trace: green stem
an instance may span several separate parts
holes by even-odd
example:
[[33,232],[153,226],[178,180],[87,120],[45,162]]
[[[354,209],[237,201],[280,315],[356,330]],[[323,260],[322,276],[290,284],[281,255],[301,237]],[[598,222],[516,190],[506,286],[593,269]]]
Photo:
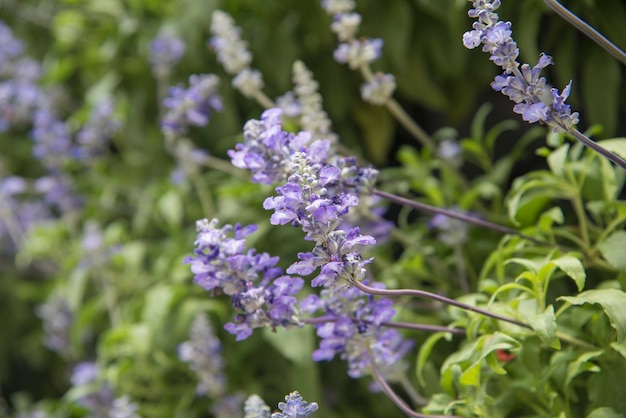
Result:
[[199,197],[204,216],[210,220],[215,212],[215,208],[212,196],[208,192],[206,183],[203,178],[199,173],[194,173],[191,177],[192,182],[194,186]]
[[559,339],[564,341],[570,344],[579,346],[587,349],[594,350],[598,350],[601,348],[594,345],[567,334],[560,332],[557,331],[557,336]]
[[479,226],[497,231],[506,234],[518,236],[540,245],[554,247],[557,245],[540,240],[526,235],[514,229],[475,217],[444,208],[440,208],[422,203],[389,193],[377,189],[373,189],[372,193],[396,203],[408,206],[414,209],[433,214],[442,214],[446,216]]
[[[435,150],[435,145],[430,137],[404,110],[395,99],[391,98],[385,103],[385,106],[388,110],[405,129],[419,142],[428,149]],[[372,80],[374,76],[369,66],[364,64],[359,67],[359,69],[364,79],[368,82]]]
[[393,390],[386,381],[376,364],[375,359],[370,347],[366,347],[368,357],[374,378],[378,385],[385,394],[403,413],[412,418],[461,418],[454,416],[445,416],[421,414],[412,410],[410,406],[405,403]]

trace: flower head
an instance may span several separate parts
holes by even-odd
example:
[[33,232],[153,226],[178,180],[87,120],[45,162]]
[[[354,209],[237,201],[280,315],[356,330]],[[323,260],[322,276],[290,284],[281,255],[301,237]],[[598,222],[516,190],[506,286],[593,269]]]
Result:
[[383,44],[383,40],[378,38],[374,39],[364,39],[353,39],[348,42],[341,43],[335,51],[334,53],[334,57],[337,62],[347,64],[352,69],[356,69],[364,65],[366,65],[380,58]]
[[191,75],[189,79],[189,87],[186,89],[182,87],[178,86],[170,88],[169,95],[164,101],[164,105],[167,110],[161,123],[161,128],[166,136],[175,137],[186,133],[188,126],[204,126],[208,124],[211,110],[220,111],[222,108],[222,103],[217,90],[219,82],[218,77],[212,74],[204,74],[200,75]]
[[282,269],[276,266],[279,258],[270,256],[266,253],[257,254],[254,249],[246,251],[245,237],[256,230],[256,226],[252,225],[246,227],[226,225],[221,228],[217,228],[218,222],[215,218],[210,222],[205,219],[197,222],[197,236],[195,255],[186,259],[185,263],[190,264],[196,283],[208,290],[222,292],[231,296],[231,303],[237,312],[234,321],[226,324],[225,329],[240,340],[248,338],[252,333],[253,329],[266,326],[272,327],[300,325],[295,296],[303,286],[303,279],[282,275]]
[[223,371],[224,363],[221,353],[221,344],[215,335],[211,324],[203,313],[198,313],[194,318],[190,332],[189,340],[182,343],[178,349],[178,355],[182,362],[188,363],[190,368],[197,374],[199,381],[196,388],[197,395],[207,395],[213,398],[220,398],[226,391],[226,376]]
[[466,32],[463,37],[463,42],[466,47],[472,49],[483,43],[483,51],[489,53],[492,61],[503,69],[503,74],[497,76],[492,84],[492,88],[503,93],[516,103],[513,110],[522,116],[523,120],[532,123],[538,122],[548,124],[554,131],[565,132],[574,129],[574,125],[578,123],[578,113],[572,113],[570,107],[564,103],[569,94],[571,83],[560,93],[552,92],[552,100],[546,97],[545,78],[540,76],[541,70],[552,63],[552,57],[542,53],[536,65],[531,68],[529,64],[519,64],[517,60],[519,55],[519,50],[516,43],[512,37],[511,22],[500,22],[498,14],[494,12],[500,7],[500,0],[473,0],[473,8],[468,13],[470,17],[478,19],[473,25],[473,30]]
[[314,412],[318,410],[318,404],[315,402],[307,403],[296,390],[285,397],[285,402],[280,402],[278,406],[281,412],[272,413],[271,418],[308,418],[312,416]]
[[377,105],[384,105],[391,97],[396,88],[395,77],[391,74],[377,73],[372,80],[361,86],[361,95],[364,101]]
[[180,60],[184,54],[186,47],[184,41],[172,34],[162,32],[150,43],[150,62],[153,73],[158,79],[166,79],[170,77],[175,66]]
[[216,51],[218,62],[223,66],[227,73],[233,75],[237,74],[249,66],[252,60],[252,55],[247,48],[247,43],[240,39],[241,29],[235,25],[233,18],[226,12],[219,10],[215,10],[211,17],[211,32],[213,36],[209,41],[209,46]]

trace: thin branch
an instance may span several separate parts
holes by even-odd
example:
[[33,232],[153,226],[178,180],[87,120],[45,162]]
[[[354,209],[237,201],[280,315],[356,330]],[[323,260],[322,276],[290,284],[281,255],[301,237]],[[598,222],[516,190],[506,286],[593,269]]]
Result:
[[606,158],[621,168],[626,170],[626,161],[619,156],[601,146],[576,129],[571,130],[566,132],[584,145],[598,153]]
[[430,299],[468,311],[473,312],[498,320],[510,323],[525,328],[533,330],[531,326],[527,324],[505,316],[493,313],[489,311],[470,305],[433,293],[425,291],[412,289],[381,289],[370,287],[359,281],[356,280],[351,283],[364,292],[370,294],[390,297],[409,296],[420,297]]
[[[419,331],[440,332],[448,332],[453,334],[462,335],[466,334],[466,330],[459,328],[452,328],[438,325],[420,324],[396,321],[391,322],[383,321],[379,325],[390,328],[399,328]],[[321,324],[329,322],[337,322],[337,317],[326,317],[307,318],[302,322],[309,324]]]
[[447,415],[443,416],[439,415],[433,415],[423,414],[416,412],[399,397],[388,384],[382,375],[376,363],[371,349],[367,346],[367,354],[372,370],[373,375],[378,385],[388,398],[403,412],[408,416],[414,418],[459,418],[461,417]]
[[587,36],[616,58],[623,64],[626,65],[626,53],[592,27],[577,16],[568,9],[562,5],[556,0],[543,0],[547,5],[570,24]]
[[494,230],[506,234],[518,236],[536,244],[553,247],[558,245],[550,243],[524,234],[514,229],[465,214],[454,211],[425,204],[386,192],[377,189],[373,189],[372,194],[385,198],[393,202],[408,206],[417,210],[433,214],[440,214],[485,228]]

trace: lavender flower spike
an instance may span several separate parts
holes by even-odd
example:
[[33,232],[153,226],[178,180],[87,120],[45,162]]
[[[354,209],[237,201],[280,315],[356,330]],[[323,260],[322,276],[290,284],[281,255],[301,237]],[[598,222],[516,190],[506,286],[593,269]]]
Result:
[[270,418],[271,410],[265,403],[261,397],[255,394],[247,398],[244,404],[244,418]]
[[310,418],[319,408],[316,402],[307,403],[296,390],[285,397],[285,402],[280,402],[278,406],[281,412],[272,413],[271,418]]
[[214,333],[213,327],[209,321],[203,313],[198,313],[194,318],[190,332],[189,340],[182,343],[178,349],[178,355],[181,361],[188,363],[190,368],[197,374],[199,381],[196,388],[196,393],[201,396],[206,395],[212,398],[218,398],[224,395],[226,391],[226,376],[223,371],[224,363],[221,353],[221,343]]
[[166,79],[170,77],[176,64],[180,61],[185,52],[186,47],[184,41],[174,35],[163,32],[158,35],[150,44],[150,62],[153,74],[159,79]]
[[231,296],[231,303],[237,313],[234,322],[227,323],[224,328],[239,340],[247,339],[252,333],[253,329],[266,326],[273,328],[277,327],[300,326],[301,322],[296,305],[297,301],[295,297],[305,282],[300,278],[282,275],[282,268],[276,267],[279,257],[270,257],[267,253],[257,254],[254,249],[246,251],[245,237],[256,230],[256,226],[227,225],[218,229],[218,220],[214,219],[210,222],[204,219],[197,222],[198,235],[196,242],[195,256],[186,258],[185,263],[191,265],[191,270],[194,274],[194,281],[209,291],[218,291]]
[[504,74],[497,76],[492,85],[493,89],[501,92],[517,104],[512,108],[516,113],[520,114],[524,120],[530,123],[540,122],[548,125],[556,132],[564,132],[573,133],[574,127],[579,121],[577,112],[571,112],[570,106],[565,104],[565,99],[570,95],[571,81],[560,94],[556,89],[551,89],[552,97],[545,97],[545,78],[540,76],[541,70],[552,63],[552,58],[542,53],[537,64],[531,68],[529,64],[519,64],[517,60],[519,52],[516,42],[512,39],[511,22],[501,22],[496,11],[501,4],[500,0],[473,0],[473,8],[468,13],[470,17],[479,19],[473,24],[473,30],[466,32],[463,37],[463,43],[467,48],[472,49],[483,43],[483,51],[491,54],[490,59],[504,70]]
[[161,123],[161,128],[166,137],[176,137],[185,134],[189,126],[205,126],[209,123],[210,110],[220,111],[222,108],[222,103],[217,90],[219,83],[219,78],[213,74],[202,74],[189,76],[189,88],[185,88],[178,86],[170,88],[169,95],[163,102],[167,110]]

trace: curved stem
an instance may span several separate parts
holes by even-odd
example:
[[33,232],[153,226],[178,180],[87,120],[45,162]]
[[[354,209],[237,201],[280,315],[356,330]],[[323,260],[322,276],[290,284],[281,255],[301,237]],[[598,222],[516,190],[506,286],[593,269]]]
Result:
[[260,90],[254,93],[252,97],[258,104],[267,109],[271,108],[276,107],[275,103],[262,91]]
[[506,234],[518,236],[525,239],[540,245],[555,247],[555,244],[544,241],[531,237],[511,228],[490,222],[485,220],[444,208],[440,208],[415,201],[399,196],[376,189],[373,189],[372,194],[382,197],[399,204],[408,206],[417,210],[433,214],[442,214],[446,216],[479,226],[497,231]]
[[566,132],[584,145],[598,153],[606,158],[621,168],[626,170],[626,161],[616,154],[606,149],[598,144],[576,129],[571,130]]
[[483,309],[470,305],[433,293],[421,290],[407,289],[379,289],[368,286],[357,280],[356,280],[351,283],[364,292],[370,294],[391,297],[408,296],[421,297],[441,302],[445,304],[457,307],[464,310],[477,313],[495,319],[513,324],[528,329],[533,329],[530,325],[505,316],[499,315]]
[[394,404],[403,412],[408,416],[414,418],[461,418],[456,416],[447,416],[422,414],[414,411],[397,395],[385,380],[377,366],[372,352],[369,346],[367,348],[367,354],[372,370],[373,375],[375,380],[381,389]]
[[[423,324],[419,324],[395,321],[391,322],[385,321],[379,325],[390,328],[399,328],[419,331],[440,332],[447,332],[459,335],[464,335],[466,331],[460,328],[453,328],[437,325]],[[336,322],[337,318],[335,317],[316,317],[314,318],[308,318],[303,321],[304,323],[313,325],[317,324],[321,324],[329,322]]]
[[562,5],[556,0],[543,0],[547,5],[570,24],[587,36],[616,58],[623,64],[626,65],[626,53],[606,38],[592,27],[577,16],[568,9]]

